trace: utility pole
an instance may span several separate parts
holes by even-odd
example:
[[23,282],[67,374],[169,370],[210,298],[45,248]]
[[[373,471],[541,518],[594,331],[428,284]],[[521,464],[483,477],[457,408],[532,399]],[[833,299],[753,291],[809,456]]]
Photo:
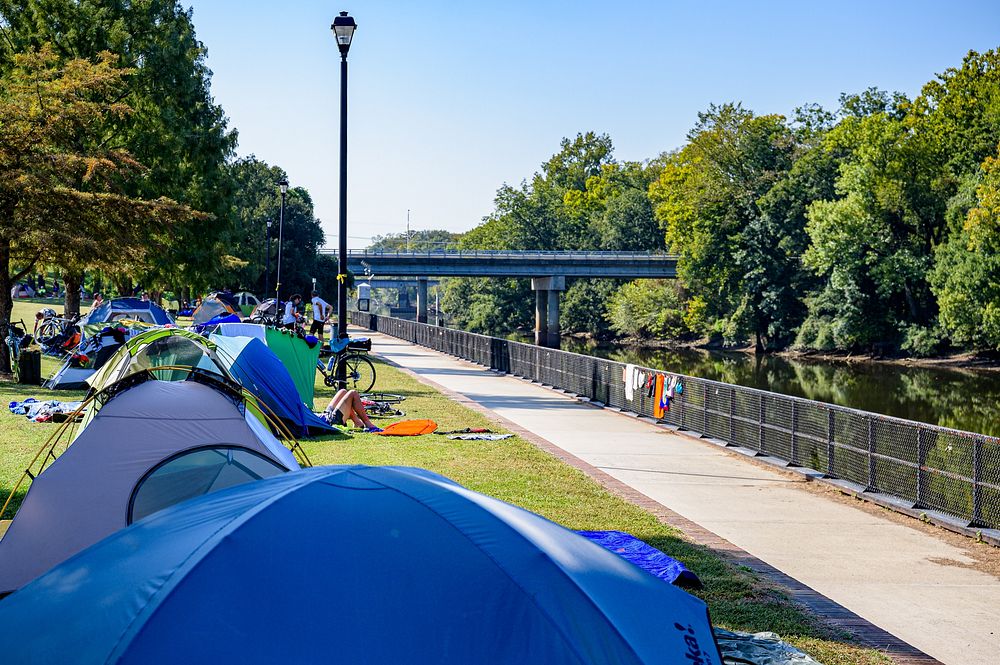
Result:
[[410,211],[411,210],[407,209],[407,215],[406,238],[406,249],[408,253],[410,250]]

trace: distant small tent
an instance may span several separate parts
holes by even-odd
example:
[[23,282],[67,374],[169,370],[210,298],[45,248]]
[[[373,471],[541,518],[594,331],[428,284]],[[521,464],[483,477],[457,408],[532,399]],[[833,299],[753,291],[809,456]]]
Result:
[[76,664],[277,662],[545,664],[549,665],[683,663],[722,664],[704,602],[565,528],[518,507],[469,490],[426,470],[394,467],[320,467],[285,474],[217,492],[168,508],[123,530],[54,569],[0,603],[0,641],[9,662],[64,663],[69,653]]
[[0,594],[17,589],[44,571],[133,521],[191,497],[299,468],[293,454],[273,436],[258,411],[246,402],[238,386],[204,373],[189,374],[189,380],[172,382],[159,381],[147,372],[132,375],[101,395],[104,404],[92,403],[93,417],[61,455],[35,477],[20,508],[0,542]]
[[315,414],[311,407],[304,404],[292,378],[279,358],[260,339],[253,337],[229,337],[213,333],[209,340],[216,345],[216,354],[233,378],[270,408],[274,415],[281,419],[295,436],[306,436],[328,434],[335,432],[334,428]]
[[276,318],[278,314],[278,308],[276,298],[269,298],[262,301],[256,306],[251,314],[251,318]]
[[131,298],[114,298],[106,301],[94,309],[80,321],[80,327],[84,329],[95,324],[106,323],[122,319],[126,319],[159,325],[169,325],[174,323],[166,311],[154,302]]
[[244,316],[250,316],[256,307],[260,304],[260,300],[253,294],[245,291],[234,294],[234,297]]
[[22,283],[17,283],[11,289],[11,298],[30,298],[35,296],[35,290],[29,285]]
[[228,319],[233,316],[240,317],[241,311],[238,303],[232,294],[217,292],[206,296],[192,314],[193,322],[196,326],[204,325],[216,320]]

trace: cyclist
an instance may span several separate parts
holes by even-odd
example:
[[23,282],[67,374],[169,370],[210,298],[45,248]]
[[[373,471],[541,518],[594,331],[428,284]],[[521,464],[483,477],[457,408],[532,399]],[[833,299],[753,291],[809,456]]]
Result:
[[293,330],[295,329],[301,317],[297,311],[298,307],[302,301],[302,296],[299,294],[294,294],[285,305],[284,315],[282,319],[282,327]]
[[310,334],[317,335],[321,345],[324,340],[324,332],[326,323],[332,313],[332,306],[320,297],[318,291],[312,290],[312,312],[313,320],[309,329]]

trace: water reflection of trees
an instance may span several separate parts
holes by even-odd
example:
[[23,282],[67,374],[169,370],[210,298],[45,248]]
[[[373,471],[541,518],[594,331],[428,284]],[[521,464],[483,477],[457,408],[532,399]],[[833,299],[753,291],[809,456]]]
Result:
[[602,348],[595,345],[572,344],[563,346],[568,350],[729,383],[748,386],[954,428],[1000,436],[1000,377],[997,373],[962,369],[906,366],[889,364],[795,359],[774,356],[758,357],[747,354],[687,349]]

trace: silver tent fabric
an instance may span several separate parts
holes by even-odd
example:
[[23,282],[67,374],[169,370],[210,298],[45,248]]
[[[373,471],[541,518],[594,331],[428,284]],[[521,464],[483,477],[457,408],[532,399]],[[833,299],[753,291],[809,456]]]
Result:
[[34,480],[16,516],[0,542],[0,593],[11,591],[127,524],[129,501],[136,484],[156,465],[182,451],[216,445],[242,447],[257,453],[290,470],[299,468],[291,453],[262,426],[252,427],[249,420],[255,420],[224,394],[207,385],[191,381],[167,382],[153,380],[138,385],[111,399],[62,454]]

